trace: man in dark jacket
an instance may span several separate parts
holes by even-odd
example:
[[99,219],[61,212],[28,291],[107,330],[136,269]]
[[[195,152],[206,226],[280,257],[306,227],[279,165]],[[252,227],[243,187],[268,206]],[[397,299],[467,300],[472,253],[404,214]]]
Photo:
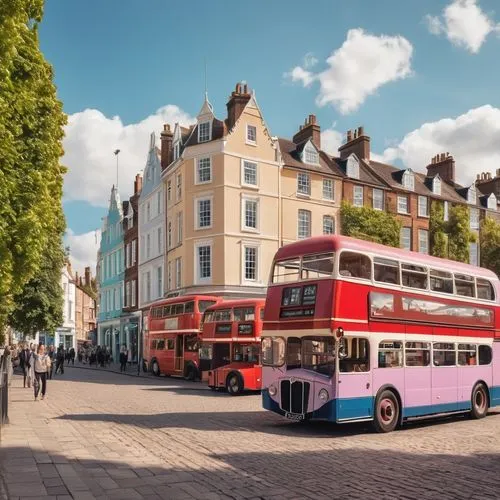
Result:
[[47,353],[48,357],[49,357],[51,362],[50,364],[50,368],[47,375],[48,379],[52,379],[53,372],[53,368],[55,363],[56,354],[53,345],[51,345]]
[[23,372],[23,385],[26,389],[26,383],[28,384],[27,387],[29,388],[31,387],[31,383],[30,370],[32,357],[31,356],[31,352],[26,343],[19,355],[20,362],[20,366]]
[[58,370],[60,374],[64,374],[64,361],[65,357],[63,347],[64,346],[60,345],[57,350],[56,359],[56,367],[55,374],[59,373],[58,372]]

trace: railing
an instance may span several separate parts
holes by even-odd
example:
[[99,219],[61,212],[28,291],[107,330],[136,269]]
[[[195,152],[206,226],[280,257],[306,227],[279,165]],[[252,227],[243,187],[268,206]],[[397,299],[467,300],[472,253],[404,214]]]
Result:
[[5,354],[1,356],[0,363],[0,427],[5,424],[9,423],[8,416],[8,395],[10,380],[12,373],[12,363],[10,354],[6,355]]

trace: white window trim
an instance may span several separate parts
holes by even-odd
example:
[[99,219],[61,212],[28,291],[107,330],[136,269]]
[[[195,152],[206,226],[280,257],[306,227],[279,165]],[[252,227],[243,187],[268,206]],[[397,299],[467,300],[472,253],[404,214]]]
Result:
[[[373,188],[372,195],[372,208],[375,210],[383,211],[384,209],[384,191],[381,189],[377,188]],[[375,193],[378,192],[381,194],[381,208],[376,207],[375,204]]]
[[[259,178],[259,165],[257,161],[256,161],[243,158],[241,159],[240,168],[241,172],[240,173],[241,177],[240,178],[240,182],[241,186],[251,189],[258,190],[260,185]],[[253,164],[256,166],[256,184],[251,184],[245,183],[245,174],[244,170],[245,162]]]
[[[200,122],[198,125],[197,136],[198,134],[198,143],[203,143],[210,142],[212,138],[212,120],[205,120],[207,121]],[[208,123],[209,127],[208,140],[201,141],[200,139],[201,125]]]
[[[305,172],[297,172],[297,180],[296,178],[297,186],[297,192],[296,190],[297,197],[310,198],[312,189],[311,182],[311,176],[309,173]],[[308,177],[309,181],[309,191],[308,193],[304,193],[299,191],[299,179],[300,175],[304,175]]]
[[[312,236],[312,211],[307,209],[305,209],[300,208],[297,212],[297,240],[301,240],[309,238]],[[307,236],[301,237],[300,232],[300,213],[301,211],[309,213],[309,233]]]
[[415,189],[415,176],[412,170],[408,169],[403,173],[402,182],[402,186],[406,189],[410,191],[414,191]]
[[[197,240],[194,245],[194,275],[196,284],[211,284],[213,277],[213,261],[214,263],[213,254],[213,240]],[[211,250],[210,249],[211,261],[211,276],[208,278],[200,278],[200,270],[198,258],[198,249],[204,246],[209,246]]]
[[[418,217],[430,218],[429,217],[429,201],[428,197],[423,195],[419,195],[418,198],[418,207],[417,211],[418,213]],[[425,199],[426,203],[426,212],[425,214],[421,213],[421,208],[420,201],[421,199]]]
[[[261,252],[260,251],[261,246],[260,242],[251,241],[247,241],[243,240],[241,243],[241,283],[244,284],[256,283],[260,283],[261,272],[260,271]],[[256,248],[256,279],[245,279],[245,248]]]
[[[301,158],[303,163],[310,165],[316,166],[320,164],[320,156],[319,152],[310,139],[305,145],[302,152]],[[306,149],[309,148],[312,150],[314,150],[316,155],[317,161],[313,162],[311,162],[307,161],[306,154]]]
[[[194,165],[195,171],[194,173],[195,185],[201,185],[208,184],[212,183],[213,179],[212,157],[210,156],[202,156],[195,158]],[[210,180],[206,181],[200,181],[199,178],[199,161],[205,159],[209,159],[210,161]]]
[[[213,227],[214,215],[214,210],[213,195],[206,195],[204,196],[200,196],[194,199],[195,226],[195,230],[199,231],[210,229]],[[203,201],[207,201],[205,200],[210,200],[210,205],[211,209],[210,216],[211,214],[210,221],[210,225],[201,227],[199,225],[199,217],[198,202]]]
[[[429,253],[429,231],[424,229],[418,229],[418,252],[428,256]],[[423,242],[422,238],[421,237],[422,233],[426,235],[426,252],[422,252],[421,249],[421,242]]]
[[493,193],[491,193],[488,198],[487,201],[487,209],[496,211],[497,209],[497,199],[495,194]]
[[444,201],[443,206],[443,218],[444,222],[448,222],[449,220],[449,203],[448,201]]
[[437,176],[433,178],[432,189],[433,193],[437,195],[441,196],[442,188],[442,182],[439,176]]
[[[477,230],[479,229],[480,225],[480,212],[478,208],[472,207],[470,209],[469,221],[470,229]],[[473,218],[472,214],[476,214],[474,215],[478,216]]]
[[[364,205],[364,187],[362,186],[357,185],[353,185],[353,206],[358,207],[363,207]],[[356,199],[355,192],[356,194],[356,190],[360,190],[361,192],[361,205],[355,203]]]
[[258,145],[257,144],[257,140],[253,141],[252,140],[248,139],[248,133],[249,127],[253,127],[255,130],[255,136],[257,139],[257,126],[250,124],[246,124],[246,137],[245,135],[246,140],[246,144],[254,146]]
[[[322,199],[327,201],[334,202],[335,200],[335,183],[334,179],[327,178],[323,178],[322,181]],[[324,195],[324,189],[325,181],[327,181],[331,182],[332,190],[332,197],[330,198],[326,198]]]
[[179,245],[182,243],[183,239],[183,212],[178,212],[176,216],[177,222],[177,232],[176,230],[177,236],[177,244]]
[[[409,210],[409,200],[408,196],[404,195],[398,195],[397,198],[397,213],[402,214],[408,215],[410,213]],[[400,208],[399,199],[401,198],[405,198],[406,200],[406,211],[401,211]]]
[[[323,215],[322,220],[322,234],[325,235],[334,235],[336,232],[336,228],[335,217],[331,215]],[[331,233],[325,233],[325,220],[326,218],[330,219],[332,222],[333,228],[333,232]]]
[[402,236],[403,232],[405,229],[409,229],[409,246],[408,248],[404,247],[400,247],[403,249],[412,251],[411,250],[412,242],[412,232],[411,227],[406,226],[402,226],[400,232],[400,244],[401,244],[403,240]]
[[[243,194],[241,198],[241,231],[245,232],[260,233],[260,198],[253,196],[249,196]],[[256,202],[257,206],[256,211],[256,228],[249,227],[245,225],[246,219],[246,201]]]

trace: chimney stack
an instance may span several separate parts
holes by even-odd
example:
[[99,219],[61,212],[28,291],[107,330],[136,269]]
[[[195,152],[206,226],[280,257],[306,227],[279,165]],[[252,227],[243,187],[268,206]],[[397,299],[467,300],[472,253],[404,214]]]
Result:
[[165,170],[172,161],[173,157],[173,133],[170,128],[170,124],[164,124],[164,129],[161,133],[161,167],[162,171]]
[[299,131],[294,135],[292,140],[296,144],[302,143],[304,141],[310,139],[319,151],[321,148],[321,129],[319,125],[314,114],[310,114],[305,120],[304,125],[299,127]]
[[91,282],[91,276],[90,267],[85,267],[84,273],[85,279],[85,284],[86,286],[90,286]]
[[240,83],[237,83],[235,89],[232,93],[226,105],[227,107],[227,121],[228,129],[231,130],[236,122],[239,118],[249,100],[251,99],[251,95],[248,91],[248,87],[245,81]]
[[500,168],[496,170],[496,177],[500,177]]
[[136,195],[140,193],[142,189],[142,176],[139,174],[137,174],[135,178],[134,185],[134,194]]
[[353,153],[361,160],[370,160],[370,136],[365,135],[364,128],[361,126],[354,130],[354,135],[351,130],[347,131],[347,142],[339,148],[340,158],[345,159]]
[[431,163],[427,167],[428,176],[434,177],[437,173],[445,182],[451,183],[455,183],[455,162],[453,156],[448,153],[441,153],[432,158]]

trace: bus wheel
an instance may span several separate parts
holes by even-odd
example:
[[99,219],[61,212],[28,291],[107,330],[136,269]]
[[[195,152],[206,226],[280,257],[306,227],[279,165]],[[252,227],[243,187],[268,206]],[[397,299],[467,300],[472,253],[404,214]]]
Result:
[[483,383],[478,383],[474,388],[472,392],[471,405],[471,414],[472,418],[477,419],[483,418],[487,415],[488,407],[488,397],[486,389]]
[[142,364],[142,369],[144,373],[147,373],[148,371],[148,369],[146,361],[143,361]]
[[226,380],[226,388],[228,393],[233,396],[238,395],[242,393],[244,387],[242,378],[240,374],[236,372],[231,372],[228,376]]
[[379,394],[375,402],[374,428],[377,432],[384,433],[390,432],[394,430],[399,423],[400,406],[397,398],[393,392],[389,390],[386,390]]
[[155,376],[159,376],[160,374],[160,368],[158,363],[157,360],[154,360],[152,363],[152,372]]

